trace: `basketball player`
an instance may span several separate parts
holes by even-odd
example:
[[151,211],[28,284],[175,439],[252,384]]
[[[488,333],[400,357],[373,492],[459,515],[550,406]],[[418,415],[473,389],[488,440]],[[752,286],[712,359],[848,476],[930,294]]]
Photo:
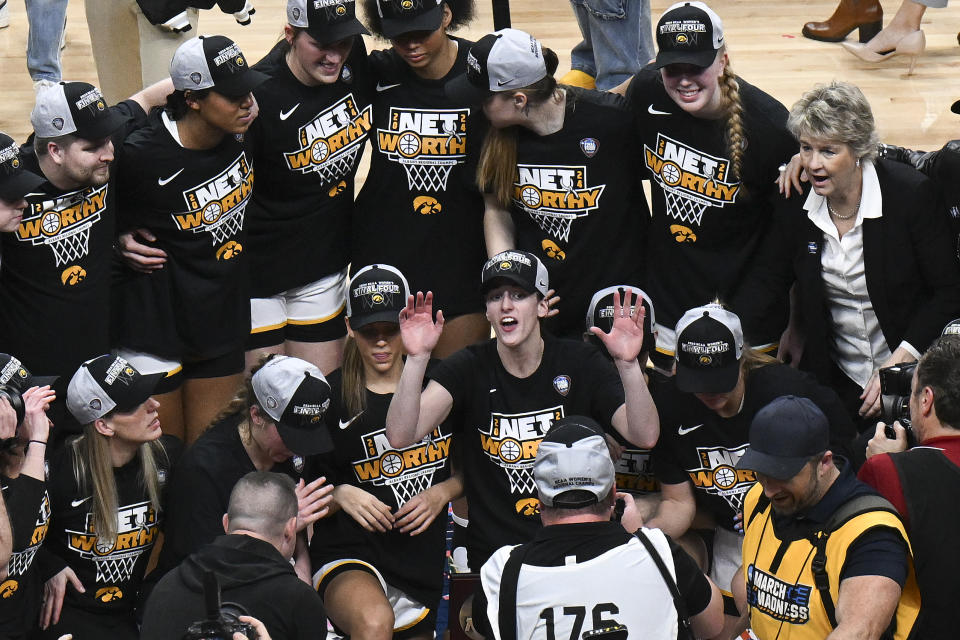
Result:
[[591,414],[606,430],[615,429],[637,447],[652,447],[659,434],[657,411],[646,387],[637,357],[643,347],[643,306],[631,310],[632,293],[628,290],[621,307],[619,295],[614,296],[615,321],[609,334],[594,328],[614,360],[611,364],[595,348],[580,341],[556,339],[541,334],[540,319],[546,315],[547,270],[534,254],[509,250],[491,258],[482,269],[482,294],[496,338],[467,348],[439,364],[421,393],[425,366],[443,328],[443,313],[438,311],[435,323],[432,314],[433,294],[411,296],[400,316],[401,333],[408,357],[387,416],[386,432],[393,447],[406,447],[426,436],[453,411],[459,417],[454,423],[463,462],[465,488],[470,508],[470,524],[467,530],[468,564],[477,570],[498,547],[529,540],[540,525],[531,471],[538,444],[555,420],[571,414]]
[[350,282],[347,318],[348,337],[343,367],[330,375],[332,404],[325,416],[334,446],[331,455],[335,488],[333,496],[341,511],[317,523],[311,545],[315,584],[322,596],[327,614],[338,628],[351,637],[363,640],[398,638],[432,639],[443,583],[446,518],[437,517],[462,490],[461,475],[451,477],[448,458],[452,440],[449,425],[439,425],[426,438],[403,449],[394,449],[387,441],[384,428],[387,410],[405,364],[398,315],[410,294],[403,274],[389,265],[371,265],[358,270]]
[[366,67],[366,51],[360,34],[369,33],[355,17],[355,0],[318,3],[307,0],[288,0],[284,38],[254,67],[271,78],[254,91],[261,111],[249,134],[249,147],[257,165],[258,180],[248,210],[251,303],[251,332],[247,355],[248,370],[265,353],[285,353],[311,362],[327,374],[340,364],[345,332],[343,323],[355,175],[362,151],[373,124],[369,97],[373,90]]
[[484,37],[469,50],[476,63],[446,87],[449,94],[463,103],[481,105],[492,128],[485,137],[477,181],[486,189],[484,223],[488,255],[512,248],[532,252],[549,266],[552,284],[562,298],[558,315],[545,322],[546,329],[558,336],[576,338],[582,334],[582,322],[592,295],[597,289],[621,282],[642,282],[643,248],[650,218],[642,188],[640,168],[641,149],[631,114],[620,96],[559,86],[553,76],[558,56],[526,32],[506,29]]
[[482,139],[477,108],[444,95],[445,81],[465,71],[470,42],[447,34],[469,23],[474,13],[474,0],[424,0],[420,2],[401,2],[393,0],[363,0],[367,18],[374,34],[391,40],[392,49],[371,53],[370,61],[375,80],[373,153],[369,175],[357,199],[353,233],[352,264],[390,263],[406,275],[413,290],[433,290],[437,304],[450,316],[434,355],[441,359],[462,347],[489,337],[489,328],[476,297],[478,285],[476,267],[485,257],[482,238],[482,198],[475,186],[473,164]]
[[115,290],[115,339],[125,357],[144,372],[166,372],[168,378],[160,389],[166,431],[192,442],[234,394],[242,379],[245,343],[249,327],[249,303],[245,257],[244,213],[253,185],[253,163],[241,139],[256,117],[252,90],[267,77],[249,68],[239,47],[225,36],[200,36],[180,45],[170,65],[174,91],[168,97],[165,109],[152,112],[147,126],[126,139],[118,180],[121,217],[124,229],[149,228],[167,259],[162,269],[143,272],[127,268]]

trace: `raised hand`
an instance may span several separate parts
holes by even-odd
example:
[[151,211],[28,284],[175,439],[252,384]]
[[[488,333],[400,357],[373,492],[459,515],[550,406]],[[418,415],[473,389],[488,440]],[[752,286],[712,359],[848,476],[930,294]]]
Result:
[[645,310],[638,295],[635,309],[631,308],[633,292],[631,288],[626,288],[622,305],[618,290],[613,294],[614,318],[610,332],[606,333],[596,326],[591,327],[590,331],[602,341],[611,357],[617,360],[627,361],[636,360],[643,348],[643,327],[645,315]]
[[429,290],[425,295],[418,291],[416,296],[408,296],[407,305],[400,311],[399,322],[403,343],[408,356],[428,356],[434,349],[442,333],[444,322],[442,311],[438,310],[434,322],[433,315],[433,294]]

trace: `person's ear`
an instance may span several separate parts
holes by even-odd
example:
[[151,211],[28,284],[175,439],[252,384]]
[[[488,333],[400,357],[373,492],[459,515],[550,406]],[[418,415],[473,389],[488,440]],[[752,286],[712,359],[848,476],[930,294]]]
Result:
[[200,102],[192,90],[184,90],[184,99],[186,104],[189,109],[195,110],[199,110],[200,106]]
[[934,393],[931,387],[926,386],[921,389],[920,405],[921,413],[924,417],[928,417],[935,411],[934,398]]
[[264,422],[264,417],[259,407],[254,405],[249,408],[249,413],[251,422],[255,425],[259,426],[263,426]]
[[230,530],[229,525],[229,517],[227,513],[225,513],[222,517],[222,523],[223,529],[225,533],[229,533]]
[[290,24],[286,24],[283,31],[284,34],[284,38],[288,44],[292,45],[295,39],[296,34],[293,28]]
[[718,72],[718,77],[722,76],[726,68],[729,64],[729,59],[728,54],[724,51],[719,57],[719,63],[720,61]]
[[113,437],[116,432],[104,418],[99,418],[94,421],[94,427],[98,433],[107,437]]
[[549,311],[549,306],[546,297],[542,297],[538,300],[537,309],[537,314],[538,318],[545,318]]
[[520,91],[514,93],[512,97],[514,105],[517,109],[521,111],[527,107],[528,103],[528,99],[527,95]]
[[442,15],[441,28],[445,30],[449,27],[452,22],[453,14],[452,16],[452,11],[449,6],[445,1],[442,5]]
[[344,316],[344,320],[349,338],[350,337],[355,339],[355,335],[353,329],[352,329],[349,317]]

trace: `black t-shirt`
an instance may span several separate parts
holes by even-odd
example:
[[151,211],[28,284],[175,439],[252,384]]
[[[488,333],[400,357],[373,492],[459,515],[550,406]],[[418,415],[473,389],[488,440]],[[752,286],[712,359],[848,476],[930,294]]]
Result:
[[[342,371],[338,369],[329,375],[332,402],[325,417],[335,448],[328,456],[334,477],[327,480],[340,484],[349,484],[365,490],[390,507],[394,513],[412,496],[449,478],[450,468],[448,458],[452,439],[449,425],[441,425],[420,442],[399,450],[390,445],[385,434],[385,418],[393,394],[366,393],[366,410],[354,416],[348,416],[342,402]],[[421,604],[433,608],[441,595],[446,523],[445,513],[439,514],[426,531],[416,536],[394,531],[372,533],[364,529],[342,510],[316,524],[311,546],[311,556],[315,570],[334,560],[352,558],[368,561],[380,571],[387,583],[416,598]]]
[[545,326],[556,335],[577,339],[582,335],[588,306],[594,292],[606,286],[641,283],[650,214],[642,188],[639,138],[624,100],[615,94],[567,88],[567,106],[563,126],[557,133],[541,136],[524,127],[518,127],[517,170],[511,214],[516,227],[516,248],[535,253],[548,268],[551,285],[561,298],[558,316],[548,319]]
[[148,126],[130,135],[123,146],[123,162],[117,176],[121,225],[126,228],[148,227],[157,237],[156,245],[168,254],[163,268],[145,275],[123,266],[115,289],[116,305],[115,341],[121,346],[185,361],[208,359],[242,349],[249,334],[249,298],[247,292],[247,266],[244,254],[244,215],[253,187],[254,175],[252,161],[241,140],[229,134],[214,148],[205,150],[184,149],[167,127],[176,127],[158,108],[151,113]]
[[[113,255],[112,246],[115,235],[116,198],[113,177],[103,186],[62,191],[47,181],[26,197],[28,206],[16,232],[0,234],[0,351],[15,354],[32,373],[70,377],[83,361],[109,352],[110,267]],[[109,109],[125,118],[126,124],[113,137],[117,149],[128,132],[144,122],[146,115],[136,102],[125,101]],[[21,148],[23,167],[42,176],[32,143]],[[112,164],[111,172],[115,172],[120,160]]]
[[[169,504],[167,492],[169,467],[182,448],[180,441],[171,436],[162,436],[160,441],[166,453],[156,457],[162,504],[159,514],[152,505],[142,476],[140,455],[125,465],[113,470],[117,494],[118,535],[116,541],[100,539],[94,529],[91,488],[78,485],[75,475],[74,448],[70,444],[54,452],[49,460],[49,489],[52,513],[46,547],[58,558],[62,565],[71,567],[85,588],[83,593],[67,587],[64,605],[100,615],[131,616],[137,603],[138,594],[152,549],[163,527],[165,506]],[[86,637],[91,630],[75,630],[76,637]]]
[[[658,71],[642,70],[632,79],[626,98],[633,109],[643,146],[641,153],[651,180],[653,220],[649,236],[646,291],[655,302],[659,323],[672,328],[686,310],[727,296],[749,267],[756,248],[768,226],[773,203],[778,197],[776,187],[777,167],[797,152],[797,144],[786,128],[787,111],[778,101],[738,77],[746,140],[740,181],[733,177],[726,136],[726,119],[710,120],[687,115],[666,93]],[[768,336],[771,341],[780,336]]]
[[0,636],[7,638],[18,638],[27,633],[36,623],[40,608],[42,585],[37,572],[34,560],[46,537],[50,518],[50,498],[43,481],[22,474],[13,480],[0,474],[0,483],[13,535],[13,552],[7,566],[8,575],[0,584]]
[[442,361],[432,372],[432,378],[449,392],[454,399],[451,420],[464,473],[465,491],[470,507],[467,546],[470,566],[477,570],[500,546],[528,541],[540,526],[536,486],[533,481],[532,468],[539,443],[554,421],[568,415],[590,416],[610,432],[613,414],[624,402],[623,387],[615,367],[593,346],[579,341],[546,338],[540,367],[527,378],[517,378],[505,370],[497,353],[495,339],[468,347]]
[[372,90],[362,38],[357,37],[337,82],[328,85],[306,86],[294,76],[284,58],[288,48],[285,41],[278,43],[254,68],[272,77],[253,91],[261,110],[247,135],[249,148],[257,168],[257,185],[248,208],[248,240],[252,297],[267,297],[289,289],[307,284],[345,268],[349,260],[351,217],[353,213],[354,179],[363,148],[373,124],[369,94]]
[[785,395],[793,395],[810,398],[826,415],[831,429],[831,448],[835,453],[845,454],[856,431],[841,402],[832,390],[818,384],[812,376],[783,364],[771,364],[752,370],[746,378],[743,404],[739,413],[731,418],[722,418],[693,396],[679,391],[673,380],[650,388],[660,416],[660,439],[653,451],[654,471],[663,484],[679,484],[691,480],[699,508],[714,516],[717,526],[733,531],[733,516],[742,509],[744,496],[757,480],[754,471],[736,469],[736,465],[749,445],[749,431],[752,420],[758,411],[778,397]]
[[475,185],[475,163],[482,145],[482,115],[478,109],[451,101],[444,92],[444,83],[466,71],[466,58],[471,42],[457,38],[457,59],[446,77],[433,81],[419,78],[392,50],[373,52],[369,58],[376,80],[374,100],[375,137],[369,175],[357,198],[353,233],[352,262],[355,269],[375,262],[396,266],[406,277],[412,291],[434,291],[436,308],[443,309],[447,317],[480,311],[480,274],[485,258],[482,223],[483,200]]
[[[230,494],[236,482],[248,473],[256,470],[240,439],[238,426],[243,416],[242,412],[229,416],[208,428],[182,456],[172,473],[164,543],[157,569],[161,574],[176,566],[187,556],[224,533],[222,519],[228,508]],[[270,471],[285,473],[296,481],[302,477],[308,482],[312,480],[312,465],[298,455],[287,461],[275,464]]]

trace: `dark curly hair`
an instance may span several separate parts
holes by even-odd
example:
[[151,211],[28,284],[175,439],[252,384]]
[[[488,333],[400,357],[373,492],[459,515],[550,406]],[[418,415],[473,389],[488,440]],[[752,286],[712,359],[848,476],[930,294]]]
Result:
[[[189,111],[184,90],[175,90],[167,96],[164,108],[171,120],[181,120]],[[203,100],[212,90],[208,88],[209,89],[191,90],[191,98],[198,100]]]
[[[475,0],[443,0],[450,9],[452,14],[452,19],[447,31],[454,31],[470,23],[475,15]],[[362,0],[362,5],[365,16],[364,23],[375,36],[383,40],[389,40],[383,33],[380,18],[376,4],[377,0]]]

